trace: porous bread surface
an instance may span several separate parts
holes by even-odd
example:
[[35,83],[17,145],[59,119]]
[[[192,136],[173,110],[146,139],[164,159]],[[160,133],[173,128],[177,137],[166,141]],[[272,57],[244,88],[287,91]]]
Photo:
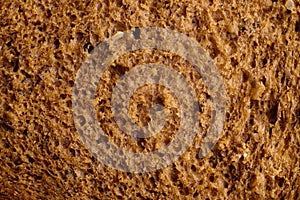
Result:
[[[147,199],[299,199],[300,187],[299,167],[300,129],[300,94],[299,90],[300,72],[299,56],[300,42],[300,2],[295,0],[235,1],[224,0],[214,1],[179,0],[163,1],[140,0],[63,1],[2,0],[0,4],[0,151],[0,199],[114,199],[118,198]],[[135,27],[159,27],[172,29],[196,39],[212,58],[223,79],[228,97],[225,122],[221,137],[211,152],[204,158],[198,158],[202,132],[197,136],[193,144],[181,158],[168,167],[152,172],[139,174],[122,172],[102,165],[87,149],[80,139],[74,124],[72,113],[72,91],[76,74],[84,60],[96,45],[117,33],[129,30]],[[159,148],[159,144],[170,142],[178,127],[177,118],[178,106],[171,92],[156,86],[141,87],[131,99],[130,116],[139,124],[146,124],[150,103],[162,101],[170,115],[162,134],[153,139],[134,141],[125,140],[123,135],[112,120],[110,105],[111,90],[117,79],[137,64],[150,62],[163,63],[180,71],[197,91],[197,98],[202,106],[199,125],[205,132],[210,116],[209,94],[200,74],[193,72],[190,64],[167,52],[155,51],[139,51],[120,56],[100,79],[95,102],[99,121],[111,140],[124,149],[139,152],[147,152]]]

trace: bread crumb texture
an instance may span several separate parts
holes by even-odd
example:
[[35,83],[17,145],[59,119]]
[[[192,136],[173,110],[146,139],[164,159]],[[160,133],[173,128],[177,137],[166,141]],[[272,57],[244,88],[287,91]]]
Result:
[[[300,129],[300,65],[299,61],[300,37],[300,4],[298,0],[235,1],[225,0],[210,1],[181,0],[69,0],[54,1],[46,0],[2,0],[0,4],[0,173],[0,199],[202,199],[299,199],[300,187],[299,167]],[[105,72],[101,78],[95,100],[98,120],[111,141],[128,151],[144,153],[158,149],[171,141],[179,126],[179,106],[171,91],[159,86],[147,85],[139,89],[131,98],[129,115],[137,124],[144,125],[149,121],[149,107],[154,103],[164,104],[167,120],[161,134],[149,139],[129,140],[118,128],[113,120],[110,103],[113,87],[118,79],[135,65],[145,63],[162,63],[179,71],[184,75],[195,90],[200,104],[199,124],[203,133],[199,133],[188,151],[183,154],[181,158],[168,167],[153,172],[137,174],[118,171],[102,165],[86,148],[80,138],[74,124],[72,114],[72,91],[76,74],[84,60],[96,45],[115,34],[136,27],[155,27],[168,28],[185,34],[197,40],[213,60],[223,78],[228,98],[224,128],[219,141],[207,156],[200,159],[198,155],[203,135],[208,128],[211,117],[210,95],[201,77],[190,64],[175,55],[157,50],[146,50],[133,52],[119,57]]]

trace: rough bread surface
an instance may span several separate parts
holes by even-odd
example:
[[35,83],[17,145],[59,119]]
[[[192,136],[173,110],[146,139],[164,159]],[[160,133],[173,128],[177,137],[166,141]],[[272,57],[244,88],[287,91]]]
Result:
[[[299,61],[300,37],[300,4],[298,0],[233,1],[225,0],[213,1],[179,0],[161,1],[105,0],[70,1],[30,0],[1,0],[0,5],[0,194],[1,199],[139,199],[299,199],[300,187],[299,167],[300,129],[300,65]],[[137,27],[155,27],[168,28],[185,34],[197,40],[213,60],[223,79],[228,97],[224,129],[218,142],[209,154],[203,158],[198,157],[202,133],[197,136],[193,144],[181,158],[168,167],[153,172],[136,174],[118,171],[102,165],[88,150],[80,139],[73,120],[72,105],[72,91],[76,74],[84,60],[96,45],[116,34]],[[191,65],[177,56],[166,52],[144,50],[120,56],[101,77],[95,101],[99,122],[112,141],[126,150],[143,153],[160,148],[159,144],[170,143],[178,126],[178,102],[172,96],[172,92],[162,87],[150,85],[140,88],[131,99],[130,116],[139,125],[147,124],[150,105],[156,102],[164,104],[168,120],[161,134],[151,139],[134,141],[125,140],[123,135],[112,119],[110,100],[113,87],[118,79],[137,64],[148,63],[162,63],[181,72],[197,92],[197,99],[201,105],[200,126],[203,131],[207,130],[211,116],[210,96],[200,74],[195,73]]]

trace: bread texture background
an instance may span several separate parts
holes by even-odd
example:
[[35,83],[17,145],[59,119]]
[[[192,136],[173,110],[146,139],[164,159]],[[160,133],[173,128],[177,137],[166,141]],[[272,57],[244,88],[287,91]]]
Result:
[[[75,0],[65,1],[1,0],[0,6],[0,199],[171,199],[299,199],[300,187],[299,167],[300,129],[300,65],[299,61],[300,37],[300,3],[296,0],[235,1],[223,0],[216,1],[176,0],[164,1],[134,0]],[[223,78],[228,98],[225,123],[221,138],[210,153],[202,159],[197,157],[201,136],[197,137],[189,150],[177,161],[168,167],[154,172],[137,174],[118,171],[102,165],[87,149],[79,138],[72,116],[72,90],[77,72],[84,60],[97,44],[119,32],[125,31],[137,27],[155,27],[168,28],[185,34],[197,40],[213,60]],[[170,114],[169,126],[165,127],[165,134],[149,141],[123,142],[122,135],[113,125],[109,102],[113,84],[128,70],[138,64],[153,62],[169,65],[182,72],[199,92],[197,97],[203,106],[200,122],[205,131],[210,117],[209,94],[199,74],[194,73],[191,66],[180,58],[166,52],[152,51],[139,51],[120,57],[114,63],[100,81],[96,101],[100,102],[95,106],[104,114],[99,113],[98,119],[113,141],[122,147],[138,152],[146,152],[157,148],[157,141],[169,142],[176,127],[176,115]],[[163,99],[168,110],[172,110],[176,113],[178,106],[170,94],[162,88],[148,86],[140,89],[132,99],[132,114],[137,123],[144,124],[147,118],[146,113],[150,102]]]

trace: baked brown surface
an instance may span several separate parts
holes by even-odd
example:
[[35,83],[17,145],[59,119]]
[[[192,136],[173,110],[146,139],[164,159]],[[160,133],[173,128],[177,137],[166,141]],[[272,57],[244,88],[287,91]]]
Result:
[[[300,1],[224,1],[149,1],[114,0],[110,1],[30,1],[2,0],[0,4],[0,94],[0,199],[108,199],[121,198],[144,199],[169,199],[173,198],[202,199],[299,199],[300,185],[299,171],[300,123],[299,85],[300,77],[299,51],[300,47]],[[169,167],[154,172],[138,174],[121,172],[104,166],[91,155],[79,138],[72,117],[72,90],[77,71],[88,54],[96,45],[117,33],[134,28],[135,27],[159,27],[172,29],[196,39],[212,58],[223,78],[228,98],[224,128],[220,139],[209,155],[201,159],[197,157],[202,134],[197,137],[189,150],[177,161]],[[210,117],[209,94],[199,75],[192,71],[190,66],[180,58],[166,52],[154,51],[139,51],[121,57],[112,65],[106,75],[101,79],[97,93],[97,108],[101,111],[97,117],[114,142],[124,148],[130,148],[137,152],[149,151],[156,148],[157,141],[168,143],[177,127],[175,115],[170,115],[169,126],[165,127],[165,134],[152,140],[125,143],[111,118],[109,99],[112,87],[119,77],[136,64],[154,62],[172,66],[184,74],[199,92],[197,98],[203,107],[200,121],[202,128],[206,131]],[[148,86],[139,90],[136,96],[132,98],[132,116],[137,123],[144,124],[148,121],[146,113],[151,102],[163,100],[167,104],[167,108],[175,113],[178,106],[169,93],[160,88]]]

